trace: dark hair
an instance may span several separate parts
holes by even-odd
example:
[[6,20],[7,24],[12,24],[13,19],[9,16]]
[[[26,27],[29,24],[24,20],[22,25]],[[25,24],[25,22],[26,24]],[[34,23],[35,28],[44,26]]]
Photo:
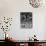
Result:
[[33,36],[36,37],[36,35]]

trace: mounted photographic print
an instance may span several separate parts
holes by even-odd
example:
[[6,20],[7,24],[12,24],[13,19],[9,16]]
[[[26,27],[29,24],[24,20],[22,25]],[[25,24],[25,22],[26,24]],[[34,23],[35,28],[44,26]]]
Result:
[[32,28],[32,12],[20,12],[20,21],[21,25],[20,23],[21,27],[22,28]]

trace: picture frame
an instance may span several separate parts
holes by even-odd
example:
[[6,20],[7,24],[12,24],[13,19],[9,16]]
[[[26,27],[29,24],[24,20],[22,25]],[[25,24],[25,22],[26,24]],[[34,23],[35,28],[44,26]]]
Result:
[[32,28],[32,12],[20,12],[20,22],[21,28]]

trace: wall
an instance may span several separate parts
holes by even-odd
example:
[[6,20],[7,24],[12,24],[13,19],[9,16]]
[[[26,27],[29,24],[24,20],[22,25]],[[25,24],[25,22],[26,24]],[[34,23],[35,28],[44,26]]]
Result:
[[[46,12],[46,8],[45,7],[35,8],[31,7],[28,0],[0,0],[0,18],[5,16],[8,17],[13,17],[13,20],[12,25],[10,31],[7,32],[9,33],[18,40],[26,40],[30,38],[28,37],[32,37],[35,33],[37,35],[37,39],[42,40],[46,39],[45,38],[45,33],[46,35],[45,30],[46,30],[45,26],[46,28],[45,24],[45,20],[46,22],[45,17],[46,13],[44,12]],[[21,29],[20,26],[20,12],[32,12],[33,14],[33,25],[32,29]],[[0,35],[3,35],[1,33],[3,33],[1,30],[0,33]],[[0,36],[0,40],[1,39],[4,37]]]

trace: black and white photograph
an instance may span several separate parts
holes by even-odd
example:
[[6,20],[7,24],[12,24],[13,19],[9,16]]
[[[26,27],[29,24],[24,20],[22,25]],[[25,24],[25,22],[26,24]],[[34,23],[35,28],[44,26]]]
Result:
[[20,21],[21,25],[20,23],[21,27],[22,28],[32,28],[32,12],[20,12]]

